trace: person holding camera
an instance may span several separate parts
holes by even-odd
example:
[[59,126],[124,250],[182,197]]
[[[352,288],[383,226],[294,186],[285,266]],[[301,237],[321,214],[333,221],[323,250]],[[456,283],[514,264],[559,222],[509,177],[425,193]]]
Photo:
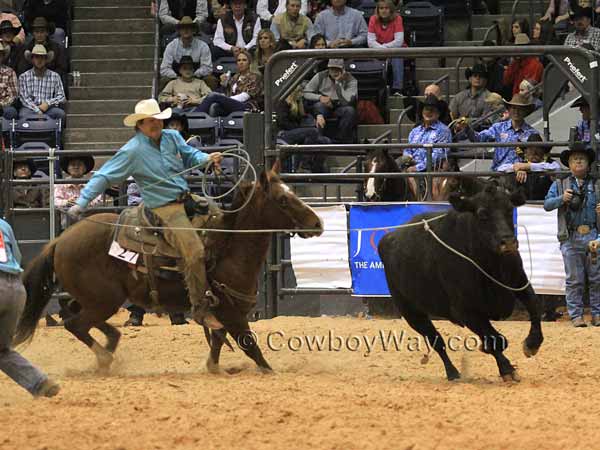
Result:
[[600,212],[600,182],[590,177],[590,169],[595,157],[595,153],[588,143],[578,142],[560,154],[560,161],[569,168],[571,173],[567,178],[556,180],[551,186],[545,198],[544,207],[546,211],[558,210],[558,238],[564,263],[566,276],[566,298],[567,310],[574,327],[587,327],[583,316],[584,310],[583,300],[586,274],[588,281],[589,297],[592,316],[591,326],[600,326],[600,265],[595,257],[599,245],[597,223]]

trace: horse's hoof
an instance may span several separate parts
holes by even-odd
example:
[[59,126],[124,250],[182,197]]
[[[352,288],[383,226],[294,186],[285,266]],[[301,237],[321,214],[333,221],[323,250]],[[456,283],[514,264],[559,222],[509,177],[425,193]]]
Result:
[[512,373],[506,374],[501,376],[503,381],[506,382],[520,382],[521,380],[521,378],[516,370],[515,369]]
[[529,348],[525,340],[523,343],[523,352],[526,357],[529,358],[536,355],[539,350],[539,348]]

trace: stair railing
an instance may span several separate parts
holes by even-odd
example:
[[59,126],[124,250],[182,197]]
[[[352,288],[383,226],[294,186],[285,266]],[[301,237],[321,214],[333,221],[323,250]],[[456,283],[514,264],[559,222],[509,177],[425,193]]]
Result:
[[154,17],[154,44],[153,67],[154,77],[153,75],[152,92],[152,98],[157,99],[158,97],[158,93],[160,74],[159,57],[160,59],[160,23],[158,13],[158,2],[155,0],[151,0],[151,12]]

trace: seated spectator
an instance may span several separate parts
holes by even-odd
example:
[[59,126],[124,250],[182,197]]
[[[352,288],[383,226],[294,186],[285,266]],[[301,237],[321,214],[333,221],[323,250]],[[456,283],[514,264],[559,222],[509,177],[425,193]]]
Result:
[[[525,142],[530,135],[538,132],[525,121],[526,116],[533,110],[533,104],[526,98],[517,93],[513,97],[510,102],[504,101],[508,110],[510,119],[493,124],[490,128],[476,133],[469,129],[467,134],[471,141],[480,142]],[[497,147],[494,151],[494,156],[491,168],[494,171],[498,171],[500,167],[509,164],[513,164],[519,162],[515,147]]]
[[276,41],[279,41],[282,48],[295,49],[303,49],[308,47],[308,44],[313,34],[313,26],[312,21],[301,12],[301,0],[287,0],[286,5],[286,10],[283,12],[274,16],[270,29],[273,33]]
[[[591,111],[588,103],[583,96],[580,96],[572,103],[571,108],[579,108],[581,115],[581,120],[577,123],[576,128],[578,136],[578,140],[585,142],[591,142],[590,126],[591,120]],[[597,127],[600,127],[600,120],[599,118]],[[600,128],[597,128],[597,133],[600,133]]]
[[[506,87],[512,86],[512,93],[516,95],[519,91],[519,84],[525,79],[535,80],[537,83],[541,82],[543,73],[543,66],[537,56],[528,56],[524,57],[518,56],[514,56],[506,69],[503,76],[503,82]],[[527,35],[521,33],[516,36],[515,45],[528,45],[530,41]]]
[[335,141],[339,143],[350,143],[355,142],[356,138],[355,134],[357,121],[357,113],[356,108],[358,93],[358,84],[356,79],[349,73],[345,71],[343,59],[329,59],[328,64],[328,70],[317,73],[304,88],[304,99],[311,103],[313,112],[316,117],[317,128],[324,129],[326,125],[326,119],[335,116],[338,120]]
[[218,92],[214,92],[208,95],[194,111],[207,113],[213,116],[224,116],[236,111],[260,111],[262,103],[262,77],[258,74],[250,71],[250,67],[252,60],[251,54],[246,49],[241,49],[238,53],[236,60],[238,72],[232,77],[228,74],[221,74],[221,85],[225,94]]
[[11,68],[16,71],[19,57],[22,51],[22,45],[15,43],[14,39],[18,32],[19,32],[20,28],[15,28],[9,20],[4,21],[0,22],[0,39],[2,42],[10,47],[10,51],[7,51],[7,59],[5,59],[5,64]]
[[[266,22],[270,22],[275,16],[285,13],[287,9],[287,0],[258,0],[256,4],[256,11],[258,15],[262,20]],[[299,0],[300,5],[299,14],[306,16],[307,12],[307,0]]]
[[[306,115],[303,102],[302,93],[302,87],[298,86],[295,91],[291,94],[283,101],[278,102],[276,106],[277,127],[279,131],[277,137],[289,144],[307,145],[322,144],[327,144],[331,143],[330,139],[322,135],[322,129],[317,129],[313,116]],[[294,155],[293,171],[324,172],[323,164],[324,158],[318,154],[313,157]]]
[[[498,57],[490,56],[483,56],[478,60],[485,66],[488,78],[487,81],[487,88],[490,92],[494,92],[505,98],[510,98],[511,94],[511,89],[506,87],[503,82],[504,70],[505,72],[504,66]],[[483,42],[482,46],[496,46],[495,41],[487,40]]]
[[556,45],[560,44],[556,35],[554,25],[549,21],[544,21],[540,20],[536,21],[532,30],[531,43],[533,45]]
[[158,13],[161,24],[161,34],[166,35],[173,33],[184,17],[188,17],[193,18],[192,22],[194,26],[194,31],[198,31],[207,20],[208,16],[208,5],[207,0],[161,0]]
[[516,43],[516,36],[519,34],[525,34],[529,39],[530,35],[530,26],[528,20],[524,18],[520,19],[516,19],[512,22],[511,27],[511,32],[508,41],[509,44],[520,45]]
[[17,82],[17,78],[14,70],[6,65],[5,62],[10,51],[10,46],[0,41],[0,105],[5,119],[10,120],[17,118],[17,111],[14,105],[18,97]]
[[[25,39],[25,33],[22,27],[21,21],[19,20],[18,16],[10,12],[4,11],[0,11],[0,24],[3,22],[6,21],[10,22],[14,31],[14,36],[12,39],[12,43],[19,45],[24,43]],[[2,31],[2,26],[0,25],[0,34]]]
[[[523,187],[527,200],[544,200],[545,197],[555,177],[547,174],[541,174],[538,172],[561,170],[560,162],[553,160],[550,156],[551,147],[546,147],[536,146],[536,143],[544,142],[539,134],[535,133],[528,136],[527,143],[516,149],[519,161],[511,164],[509,163],[501,165],[497,170],[504,172],[514,172],[514,182],[517,187]],[[508,187],[513,187],[512,180],[508,180]]]
[[585,44],[591,45],[595,51],[600,51],[600,29],[593,27],[592,22],[593,13],[592,8],[577,8],[571,13],[570,17],[573,22],[575,27],[575,31],[567,35],[563,45],[574,47],[581,47]]
[[519,86],[519,93],[530,100],[533,103],[535,111],[543,106],[543,103],[541,99],[541,89],[537,86],[541,86],[534,80],[523,79]]
[[[452,134],[449,128],[439,120],[442,106],[439,99],[435,95],[429,94],[425,99],[420,108],[422,121],[412,129],[409,135],[408,143],[432,144],[437,143],[448,143],[452,142]],[[408,156],[412,158],[415,164],[406,169],[410,172],[419,172],[426,171],[427,167],[427,149],[422,147],[416,148],[406,148],[403,152],[403,156]],[[444,147],[432,148],[432,161],[434,170],[439,170],[446,166],[448,152],[448,148]]]
[[[40,208],[48,206],[48,198],[47,189],[40,186],[16,186],[13,190],[13,206],[19,208]],[[13,178],[19,180],[31,179],[37,170],[36,166],[33,160],[29,159],[22,159],[16,158],[13,162]]]
[[[405,46],[404,37],[404,31],[402,17],[396,11],[395,5],[392,0],[379,0],[374,14],[369,20],[367,40],[369,48],[400,48]],[[396,93],[400,92],[403,86],[404,66],[402,58],[392,58],[391,61],[393,74],[392,91]]]
[[[200,136],[190,136],[189,127],[189,123],[187,118],[183,111],[179,109],[173,109],[172,114],[170,118],[164,121],[164,127],[168,129],[173,129],[179,131],[186,143],[191,146],[197,148],[201,148],[202,144]],[[197,171],[192,171],[193,173]]]
[[[436,84],[430,84],[425,87],[423,95],[425,97],[432,95],[436,97],[439,101],[438,105],[440,112],[440,121],[446,125],[450,124],[452,120],[449,109],[448,103],[443,98],[441,88]],[[419,123],[422,116],[420,109],[423,104],[422,102],[418,102],[414,97],[406,97],[404,101],[405,108],[413,107],[407,111],[406,115],[412,122]]]
[[254,14],[246,9],[246,0],[230,0],[231,11],[226,13],[225,17],[218,20],[216,29],[213,41],[214,45],[214,57],[229,56],[237,56],[242,49],[249,50],[255,47],[258,34],[261,28],[261,22]]
[[211,90],[203,80],[194,78],[194,62],[190,56],[186,55],[181,57],[179,64],[179,72],[180,76],[175,80],[170,81],[159,95],[158,100],[162,107],[177,107],[183,110],[190,110],[199,105],[206,96],[212,92]]
[[190,56],[196,67],[193,75],[197,78],[201,78],[211,89],[215,89],[218,84],[217,80],[212,74],[212,60],[210,50],[206,43],[193,35],[195,26],[192,21],[191,17],[185,16],[181,20],[177,25],[179,37],[170,42],[165,49],[160,68],[161,78],[172,80],[177,78],[178,67],[183,56]]
[[549,0],[548,8],[543,16],[538,20],[543,23],[549,23],[554,25],[555,29],[560,30],[565,30],[567,29],[570,16],[569,11],[569,0]]
[[28,0],[24,6],[24,10],[25,24],[32,24],[35,18],[39,17],[43,17],[55,27],[54,33],[51,36],[52,39],[64,45],[65,39],[65,31],[67,27],[69,4],[69,0]]
[[25,58],[33,63],[33,68],[19,76],[19,98],[23,107],[19,112],[19,117],[21,118],[33,115],[46,115],[54,119],[64,119],[65,113],[61,106],[66,100],[62,82],[60,76],[56,73],[46,68],[47,63],[53,59],[53,52],[47,52],[43,45],[35,45],[31,52],[25,51]]
[[33,39],[29,43],[24,46],[18,60],[17,67],[17,72],[19,75],[32,68],[31,62],[26,60],[24,56],[24,51],[31,51],[35,45],[43,45],[47,51],[52,52],[54,56],[52,60],[47,63],[47,68],[59,74],[64,82],[66,78],[67,70],[67,63],[65,53],[65,48],[60,44],[49,39],[48,37],[51,32],[51,28],[45,17],[36,17],[32,25]]
[[[62,170],[66,175],[66,179],[79,179],[84,178],[87,174],[93,170],[95,163],[94,158],[89,155],[82,155],[78,156],[65,156],[60,158],[60,166]],[[54,196],[54,203],[57,208],[66,209],[74,205],[80,195],[81,191],[84,187],[85,183],[80,184],[59,184],[55,185]],[[66,214],[61,214],[61,225],[64,230],[71,224],[73,219],[68,217]],[[99,196],[90,203],[91,207],[102,204],[102,196]]]
[[[316,34],[311,37],[309,45],[309,49],[326,49],[327,45],[326,41],[323,35],[319,34]],[[317,63],[313,68],[307,75],[306,79],[309,80],[315,75],[319,72],[327,70],[328,59],[319,59]]]
[[356,47],[364,47],[367,43],[367,39],[368,29],[362,13],[355,9],[346,6],[346,0],[331,0],[331,7],[320,12],[315,20],[314,27],[316,33],[324,34],[328,47],[333,48]]
[[252,72],[263,74],[265,65],[274,53],[275,53],[277,44],[273,33],[268,29],[263,29],[258,33],[257,42],[257,46],[251,67]]
[[469,82],[469,87],[466,89],[457,93],[451,101],[449,109],[452,119],[464,118],[473,119],[477,119],[490,112],[489,104],[485,100],[490,92],[486,89],[487,79],[487,73],[485,67],[481,64],[477,64],[470,68],[466,69],[465,76]]

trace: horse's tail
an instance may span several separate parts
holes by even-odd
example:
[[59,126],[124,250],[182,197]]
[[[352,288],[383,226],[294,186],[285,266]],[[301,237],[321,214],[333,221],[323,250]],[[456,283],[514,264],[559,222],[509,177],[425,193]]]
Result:
[[16,345],[29,341],[33,338],[37,325],[52,295],[54,288],[54,257],[56,240],[46,245],[41,253],[33,259],[26,269],[23,277],[23,281],[27,294],[27,299],[25,307],[20,319],[13,342]]

